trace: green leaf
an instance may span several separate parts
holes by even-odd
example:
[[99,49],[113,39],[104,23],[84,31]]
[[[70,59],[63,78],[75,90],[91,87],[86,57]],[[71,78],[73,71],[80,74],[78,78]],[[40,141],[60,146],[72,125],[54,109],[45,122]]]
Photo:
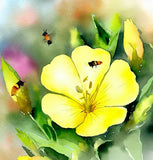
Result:
[[108,45],[108,50],[111,54],[112,58],[114,56],[117,45],[118,40],[121,26],[121,23],[119,15],[116,13],[113,17],[110,24],[110,27],[109,27],[111,31],[109,44]]
[[78,156],[82,153],[87,152],[89,148],[88,145],[84,139],[80,137],[71,129],[63,129],[59,127],[57,128],[55,128],[57,135],[57,139],[55,142],[53,139],[49,139],[48,135],[46,133],[41,127],[30,115],[17,114],[13,114],[9,116],[10,122],[19,130],[23,132],[35,143],[38,148],[47,147],[51,148],[57,152],[66,156],[70,158],[72,158],[72,156]]
[[145,97],[136,105],[136,108],[134,112],[133,113],[133,118],[134,124],[138,124],[145,121],[148,116],[150,115],[149,112],[152,106],[153,102],[153,95],[149,95],[151,96]]
[[149,118],[150,112],[150,110],[153,104],[153,77],[151,77],[143,88],[142,87],[141,93],[138,100],[139,101],[135,108],[135,110],[131,116],[130,115],[130,119],[126,126],[127,129],[132,129],[136,127],[140,126],[141,123],[145,121],[148,116]]
[[152,59],[153,53],[152,55],[153,51],[153,48],[148,44],[144,43],[143,45],[144,47],[143,62],[142,67],[138,75],[137,76],[137,80],[139,84],[140,88],[141,89],[153,75],[153,63]]
[[146,97],[150,95],[151,94],[153,94],[153,75],[144,86],[141,91],[141,93],[139,97],[139,101],[140,100],[144,97],[146,96]]
[[104,144],[100,146],[99,151],[100,159],[103,160],[113,160],[111,159],[116,160],[133,160],[129,155],[127,151],[124,148],[123,144],[106,142],[105,144],[104,142]]
[[99,36],[95,35],[100,38],[98,39],[99,38],[95,39],[101,41],[102,44],[102,42],[106,45],[108,45],[109,41],[109,35],[102,27],[99,23],[95,16],[96,15],[92,15],[92,18],[96,28],[97,28],[98,34],[98,35]]
[[105,50],[109,49],[108,48],[108,45],[106,44],[105,43],[101,38],[98,33],[95,35],[94,45],[93,43],[94,48],[101,48]]
[[121,23],[119,14],[116,13],[113,17],[111,21],[110,28],[111,31],[114,32],[119,32],[121,27]]
[[31,84],[33,85],[28,85],[29,93],[30,91],[30,96],[32,100],[32,106],[33,110],[32,115],[34,118],[38,123],[41,127],[42,129],[44,125],[45,124],[52,126],[51,125],[51,120],[49,116],[45,114],[44,113],[41,108],[41,101],[40,92],[41,92],[39,88],[40,88],[39,85],[41,84]]
[[135,73],[137,75],[138,75],[141,69],[143,61],[143,59],[139,57],[135,48],[131,43],[130,45],[133,49],[132,56],[132,60],[130,61],[130,65],[132,69]]
[[[115,14],[109,25],[108,27],[107,25],[107,31],[106,33],[106,29],[104,30],[99,23],[95,17],[96,16],[93,16],[93,20],[96,27],[98,31],[98,34],[96,34],[95,39],[94,46],[95,48],[99,47],[108,51],[109,51],[112,57],[114,56],[117,45],[118,40],[121,26],[121,23],[120,18],[118,14]],[[107,32],[109,31],[109,35]]]
[[6,85],[7,91],[8,89],[9,94],[13,99],[13,100],[17,101],[16,98],[17,97],[11,96],[11,92],[12,88],[20,79],[19,75],[17,73],[4,59],[5,58],[1,58],[2,71],[4,80]]
[[138,129],[136,130],[135,130],[131,132],[130,133],[126,138],[125,137],[124,144],[125,148],[129,154],[129,156],[130,156],[132,160],[143,160],[142,151],[142,144],[140,138],[140,130]]
[[23,146],[22,147],[27,154],[28,155],[31,157],[35,156],[27,147]]
[[119,36],[120,31],[116,32],[111,34],[113,35],[110,36],[110,40],[108,45],[108,49],[107,49],[111,54],[112,58],[114,56],[116,49]]
[[78,28],[74,28],[70,30],[71,37],[70,41],[71,43],[71,47],[74,48],[79,46],[84,45],[84,43],[78,30],[76,29]]
[[50,149],[52,148],[45,147],[44,148],[40,148],[40,152],[41,156],[45,157],[43,156],[45,156],[51,159],[52,160],[68,160],[68,157],[65,156],[56,152],[57,151]]
[[45,131],[49,138],[50,139],[54,139],[52,140],[56,141],[57,137],[55,130],[54,131],[53,127],[49,126],[48,124],[44,124],[43,127],[44,131]]
[[21,131],[17,129],[16,128],[17,132],[17,135],[25,146],[26,146],[32,151],[35,153],[37,153],[37,148],[35,144],[32,140],[32,139],[29,138],[27,134],[22,131]]
[[95,154],[98,160],[100,160],[98,149],[101,145],[106,143],[107,142],[111,142],[113,140],[104,140],[100,138],[99,138],[95,141],[94,146]]

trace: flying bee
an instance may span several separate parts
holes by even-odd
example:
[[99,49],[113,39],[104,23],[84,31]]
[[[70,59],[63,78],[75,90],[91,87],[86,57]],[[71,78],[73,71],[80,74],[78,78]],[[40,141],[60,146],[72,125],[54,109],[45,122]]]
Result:
[[44,35],[44,40],[46,41],[48,45],[52,44],[52,41],[50,36],[47,32],[47,30],[45,30],[42,35],[43,37]]
[[16,92],[21,88],[19,87],[24,86],[24,82],[20,80],[12,87],[11,93],[11,97],[12,96],[16,95]]
[[97,65],[101,65],[102,63],[102,61],[90,61],[92,62],[88,62],[89,66],[93,68],[94,66],[97,67]]

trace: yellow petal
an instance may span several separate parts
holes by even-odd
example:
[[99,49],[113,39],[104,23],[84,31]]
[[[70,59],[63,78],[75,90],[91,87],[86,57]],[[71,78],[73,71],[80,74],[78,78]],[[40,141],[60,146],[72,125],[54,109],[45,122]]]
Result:
[[144,50],[143,48],[143,44],[140,38],[139,32],[138,31],[136,27],[133,23],[131,19],[127,19],[124,23],[124,48],[126,53],[130,60],[132,60],[133,47],[134,48],[135,48],[137,52],[138,57],[142,58]]
[[131,71],[129,66],[128,63],[122,60],[115,60],[112,64],[101,85],[96,98],[96,103],[105,106],[122,106],[130,103],[135,100],[137,96],[139,91],[139,87],[135,79],[135,76],[133,72]]
[[[72,60],[73,60],[76,67],[80,76],[82,82],[88,75],[87,81],[84,84],[85,88],[88,89],[89,87],[89,83],[92,82],[92,90],[98,86],[96,85],[99,85],[101,81],[108,69],[110,64],[110,54],[106,51],[102,49],[98,48],[97,49],[93,49],[87,46],[79,46],[81,47],[77,47],[72,53]],[[100,61],[103,63],[92,68],[88,63],[94,61]]]
[[64,55],[60,55],[60,56],[55,57],[52,62],[44,67],[43,68],[41,76],[41,83],[48,89],[54,92],[60,93],[70,97],[73,98],[80,100],[81,99],[78,99],[82,97],[82,93],[77,92],[76,87],[77,86],[81,87],[80,79],[79,78],[78,73],[72,61],[68,56]]
[[42,109],[44,112],[45,113],[49,115],[53,121],[59,125],[64,128],[73,128],[77,127],[80,123],[82,123],[86,115],[83,111],[84,108],[78,103],[71,99],[60,95],[52,94],[48,93],[50,94],[45,95],[42,100]]
[[23,156],[21,157],[22,156],[18,157],[18,160],[29,160],[31,158],[28,156]]
[[122,123],[125,119],[126,115],[127,112],[125,108],[121,107],[98,107],[92,112],[88,113],[84,121],[81,125],[76,128],[76,133],[82,136],[86,136],[84,137],[90,136],[94,136],[105,133],[109,127],[113,125]]
[[22,156],[18,157],[18,159],[16,160],[50,160],[46,157],[34,156],[33,157],[25,156],[20,157]]

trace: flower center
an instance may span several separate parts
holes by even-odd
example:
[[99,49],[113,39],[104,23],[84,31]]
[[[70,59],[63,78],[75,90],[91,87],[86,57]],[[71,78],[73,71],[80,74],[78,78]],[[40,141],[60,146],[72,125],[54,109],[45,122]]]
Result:
[[97,88],[92,94],[91,90],[93,85],[92,81],[88,81],[88,76],[84,78],[83,81],[83,88],[82,88],[78,86],[76,86],[76,90],[78,93],[82,93],[83,97],[79,98],[83,100],[83,104],[82,104],[84,107],[84,112],[88,113],[93,112],[93,109],[94,111],[96,105],[95,104],[95,100],[97,93]]

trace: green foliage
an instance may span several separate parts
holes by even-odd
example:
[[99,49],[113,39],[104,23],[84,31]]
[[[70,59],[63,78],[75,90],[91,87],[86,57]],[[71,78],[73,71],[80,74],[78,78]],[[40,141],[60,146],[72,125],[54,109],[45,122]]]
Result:
[[56,151],[48,147],[42,147],[44,148],[40,148],[40,155],[44,157],[45,156],[51,159],[52,160],[68,160],[68,157],[67,157],[62,154],[57,153]]
[[92,15],[93,21],[95,25],[95,26],[97,29],[98,35],[97,33],[99,40],[100,40],[106,45],[108,45],[110,35],[109,37],[109,35],[105,30],[99,23],[95,16],[96,15]]
[[123,144],[121,144],[117,143],[119,144],[107,142],[101,146],[100,147],[101,152],[99,152],[100,159],[103,160],[113,160],[111,159],[116,160],[132,160],[129,155],[127,151],[125,149]]
[[[57,152],[61,154],[63,154],[71,159],[72,157],[72,155],[78,157],[79,154],[85,153],[89,151],[89,149],[88,145],[85,140],[77,135],[76,135],[75,131],[74,131],[70,129],[63,129],[59,127],[56,128],[57,139],[56,142],[53,138],[53,135],[48,136],[46,132],[44,130],[37,122],[37,121],[33,119],[31,115],[24,115],[20,113],[21,114],[10,115],[9,118],[10,122],[23,134],[20,134],[29,138],[28,141],[34,142],[34,143],[38,149],[40,148],[47,147],[51,148]],[[27,142],[22,136],[21,136],[24,143]]]
[[98,32],[95,37],[94,48],[99,48],[99,47],[104,49],[110,52],[110,53],[112,57],[114,56],[117,45],[118,40],[120,31],[121,25],[120,19],[118,14],[115,14],[113,18],[110,23],[110,25],[106,28],[108,29],[104,29],[99,23],[95,16],[92,16],[93,20],[94,23],[97,29],[97,33]]
[[25,146],[26,146],[32,151],[34,152],[32,153],[37,153],[37,148],[34,142],[29,138],[27,134],[22,131],[21,131],[17,129],[16,128],[17,132],[17,135]]
[[132,160],[143,160],[142,151],[142,144],[140,140],[140,130],[138,129],[136,130],[135,130],[128,134],[124,140],[124,145],[126,150],[129,154],[129,156],[130,156]]
[[33,157],[34,155],[27,147],[23,146],[22,147],[27,154],[28,156]]
[[71,37],[70,41],[72,49],[73,48],[83,45],[84,43],[78,30],[76,29],[78,28],[74,28],[70,30]]
[[113,140],[103,140],[102,138],[98,138],[95,142],[94,145],[94,149],[97,159],[100,160],[99,154],[99,150],[98,150],[100,146],[108,142],[111,142]]
[[136,107],[135,111],[133,113],[133,120],[135,124],[137,124],[144,121],[148,116],[153,103],[153,77],[151,77],[143,88],[142,87],[141,93],[139,97],[139,102]]
[[135,110],[131,116],[130,115],[130,119],[126,126],[127,129],[131,129],[137,127],[143,122],[147,119],[146,118],[150,115],[150,110],[152,106],[153,102],[153,77],[151,77],[146,84],[141,90],[141,93],[138,100],[138,104],[136,106]]
[[144,47],[143,62],[142,67],[138,75],[137,76],[137,80],[140,86],[140,90],[142,88],[153,75],[153,68],[152,70],[153,66],[152,58],[153,48],[152,49],[151,45],[144,43]]
[[141,93],[139,97],[139,101],[140,100],[145,97],[147,97],[153,94],[153,75],[148,81],[144,87],[142,88]]
[[130,65],[132,69],[135,73],[137,75],[138,75],[141,69],[143,60],[144,59],[140,58],[139,57],[135,48],[135,46],[134,48],[132,44],[129,45],[133,48],[132,56],[132,60],[130,61]]
[[142,145],[140,139],[140,130],[135,130],[132,132],[128,133],[123,131],[119,133],[113,141],[108,140],[106,141],[100,140],[98,139],[97,143],[101,145],[98,148],[98,154],[101,160],[112,160],[112,156],[113,158],[113,160],[123,159],[126,160],[142,160]]

